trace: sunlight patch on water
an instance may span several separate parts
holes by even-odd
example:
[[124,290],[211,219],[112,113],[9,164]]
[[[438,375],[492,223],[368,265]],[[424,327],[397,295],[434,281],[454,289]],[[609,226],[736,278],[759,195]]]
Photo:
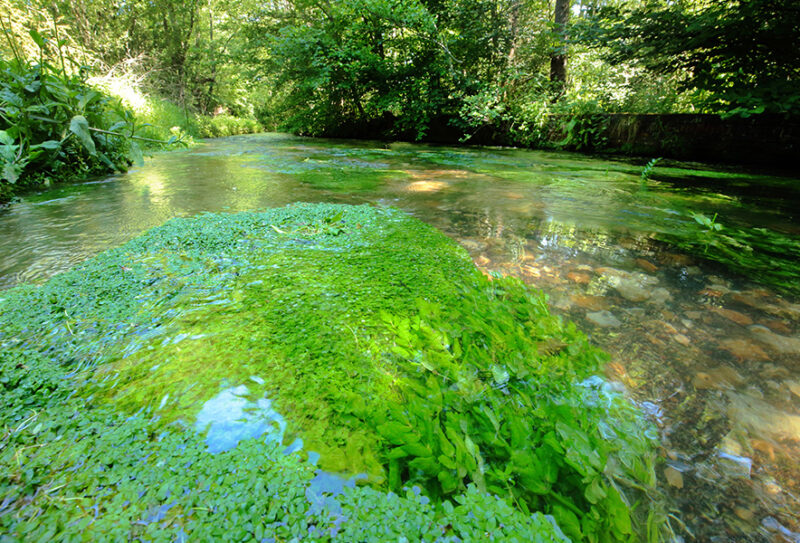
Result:
[[412,192],[433,192],[442,190],[448,188],[449,185],[447,183],[440,181],[416,181],[411,183],[406,186],[406,190]]

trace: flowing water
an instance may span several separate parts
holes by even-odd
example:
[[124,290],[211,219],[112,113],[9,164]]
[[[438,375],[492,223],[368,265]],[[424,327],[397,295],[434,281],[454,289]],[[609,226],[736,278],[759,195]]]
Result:
[[[419,145],[321,141],[274,134],[212,140],[191,149],[158,155],[128,173],[26,197],[0,210],[0,288],[43,280],[173,217],[209,212],[255,210],[299,201],[394,205],[441,229],[463,245],[483,272],[514,276],[547,292],[553,310],[578,323],[594,341],[613,355],[605,374],[623,385],[660,427],[665,465],[659,476],[688,532],[703,541],[800,541],[800,367],[800,299],[761,281],[681,251],[681,240],[717,235],[712,225],[701,229],[691,213],[713,218],[726,229],[757,233],[789,248],[799,238],[800,180],[717,171],[700,166],[657,168],[650,180],[641,180],[641,166],[571,154],[484,148],[449,148]],[[200,414],[223,426],[234,422],[214,419],[216,412],[230,411],[213,404]],[[777,249],[773,268],[800,265],[781,258]],[[218,447],[233,446],[251,430],[236,427],[241,436]],[[217,403],[241,403],[233,391]],[[272,422],[281,423],[280,415],[271,411]]]

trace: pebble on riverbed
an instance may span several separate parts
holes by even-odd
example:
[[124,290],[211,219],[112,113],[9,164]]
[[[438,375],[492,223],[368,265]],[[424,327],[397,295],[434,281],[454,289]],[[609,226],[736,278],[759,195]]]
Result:
[[800,339],[792,337],[783,336],[775,333],[763,326],[759,325],[754,325],[749,327],[750,332],[755,339],[761,343],[769,347],[780,354],[785,354],[800,355]]
[[605,310],[594,312],[590,312],[586,314],[587,320],[596,325],[602,327],[618,327],[622,325],[622,322],[618,319],[610,312]]
[[748,316],[744,314],[737,311],[723,308],[713,308],[712,311],[721,316],[737,324],[744,326],[748,326],[753,324],[753,320]]

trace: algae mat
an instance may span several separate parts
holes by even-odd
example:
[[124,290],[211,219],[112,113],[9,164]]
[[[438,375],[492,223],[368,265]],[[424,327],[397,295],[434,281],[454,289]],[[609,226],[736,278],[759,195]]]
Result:
[[262,212],[175,219],[40,286],[23,286],[0,293],[0,335],[4,408],[2,528],[15,537],[171,540],[186,538],[384,540],[401,535],[411,540],[453,540],[490,537],[500,540],[655,540],[669,530],[655,479],[655,433],[630,402],[593,374],[604,357],[571,325],[549,314],[544,297],[515,281],[483,278],[460,247],[432,228],[395,210],[374,207],[301,204]]

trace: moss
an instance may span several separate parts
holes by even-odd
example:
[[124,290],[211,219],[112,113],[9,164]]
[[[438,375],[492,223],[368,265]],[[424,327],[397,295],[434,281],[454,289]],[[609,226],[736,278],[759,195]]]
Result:
[[77,398],[107,417],[148,417],[147,432],[190,433],[200,410],[226,389],[248,395],[250,409],[269,398],[288,423],[282,443],[301,437],[307,450],[320,453],[320,467],[332,472],[367,473],[370,484],[397,491],[417,483],[439,504],[470,488],[500,496],[520,510],[553,514],[567,534],[576,539],[604,534],[621,541],[636,533],[657,533],[664,521],[654,477],[655,448],[650,427],[624,398],[591,376],[604,358],[575,327],[549,314],[543,297],[512,280],[489,281],[479,274],[462,248],[432,228],[395,210],[370,207],[302,204],[262,212],[175,219],[38,287],[24,286],[1,293],[0,342],[29,363],[73,376]]

